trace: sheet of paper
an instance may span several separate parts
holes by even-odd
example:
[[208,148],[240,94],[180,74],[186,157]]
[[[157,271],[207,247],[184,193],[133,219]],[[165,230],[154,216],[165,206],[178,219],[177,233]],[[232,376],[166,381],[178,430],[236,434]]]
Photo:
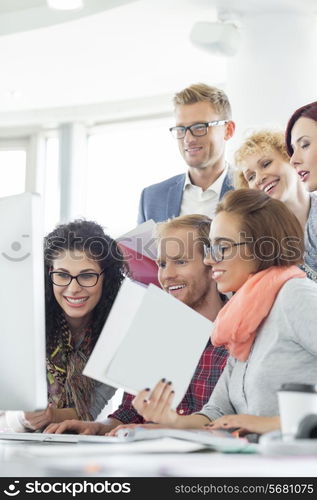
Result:
[[101,382],[105,382],[105,377],[104,370],[110,363],[127,333],[144,298],[147,288],[136,283],[128,279],[125,279],[118,293],[102,331],[91,355],[82,373]]
[[[182,399],[187,389],[199,360],[213,329],[213,323],[175,298],[153,285],[142,289],[143,297],[137,289],[141,287],[133,282],[123,283],[118,297],[93,352],[84,370],[84,374],[115,387],[119,387],[133,394],[147,387],[151,388],[162,378],[172,381],[175,394],[173,402],[173,408],[177,406]],[[138,294],[138,300],[134,299]]]

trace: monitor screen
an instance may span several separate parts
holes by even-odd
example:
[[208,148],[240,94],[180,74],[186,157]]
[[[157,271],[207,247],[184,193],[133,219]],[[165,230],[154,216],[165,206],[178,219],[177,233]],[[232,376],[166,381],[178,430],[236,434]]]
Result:
[[0,357],[0,410],[22,410],[29,411],[45,408],[47,404],[47,397],[45,351],[45,311],[43,245],[43,213],[40,195],[29,193],[25,193],[0,199]]

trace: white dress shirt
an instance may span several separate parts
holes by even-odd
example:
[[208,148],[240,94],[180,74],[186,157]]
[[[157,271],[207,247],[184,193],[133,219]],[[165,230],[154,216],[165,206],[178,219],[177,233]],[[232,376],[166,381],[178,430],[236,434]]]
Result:
[[211,218],[214,218],[216,207],[218,203],[221,191],[222,185],[228,169],[226,167],[224,170],[214,183],[209,186],[205,191],[200,187],[192,184],[188,172],[187,172],[183,190],[183,194],[180,211],[180,215],[198,214],[205,215]]

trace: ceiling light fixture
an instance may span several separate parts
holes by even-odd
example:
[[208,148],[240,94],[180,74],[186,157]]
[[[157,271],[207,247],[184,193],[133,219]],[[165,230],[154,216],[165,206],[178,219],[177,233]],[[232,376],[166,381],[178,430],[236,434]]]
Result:
[[72,10],[79,9],[83,8],[83,0],[47,0],[47,4],[49,8],[60,10]]
[[190,39],[193,44],[208,51],[221,55],[232,56],[236,54],[240,44],[240,35],[238,27],[234,23],[223,22],[197,22],[193,27],[190,34]]

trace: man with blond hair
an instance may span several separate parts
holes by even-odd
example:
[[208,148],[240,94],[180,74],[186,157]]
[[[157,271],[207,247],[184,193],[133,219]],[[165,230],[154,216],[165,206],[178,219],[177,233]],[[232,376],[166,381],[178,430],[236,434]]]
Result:
[[235,125],[231,118],[231,108],[228,98],[224,92],[217,88],[201,83],[194,84],[175,94],[174,101],[176,125],[170,128],[170,131],[177,141],[180,152],[188,167],[187,173],[181,174],[145,188],[142,192],[139,205],[138,223],[140,224],[150,219],[159,222],[181,215],[196,213],[213,217],[215,213],[217,203],[228,190],[233,189],[228,166],[225,160],[225,150],[226,142],[234,135]]
[[[213,322],[224,303],[224,297],[218,293],[215,281],[211,277],[211,268],[204,264],[203,245],[209,243],[209,232],[211,220],[207,216],[197,215],[191,215],[176,218],[158,225],[158,278],[163,290],[170,294]],[[176,411],[181,415],[187,415],[200,410],[208,400],[225,366],[228,353],[223,347],[216,348],[208,340],[186,393]],[[88,434],[104,434],[123,424],[139,424],[145,422],[132,406],[133,395],[125,393],[121,404],[117,410],[109,416],[105,422],[85,422],[77,420],[71,420],[49,426],[46,432],[58,432],[73,431]],[[181,344],[175,359],[175,364],[181,363]]]

